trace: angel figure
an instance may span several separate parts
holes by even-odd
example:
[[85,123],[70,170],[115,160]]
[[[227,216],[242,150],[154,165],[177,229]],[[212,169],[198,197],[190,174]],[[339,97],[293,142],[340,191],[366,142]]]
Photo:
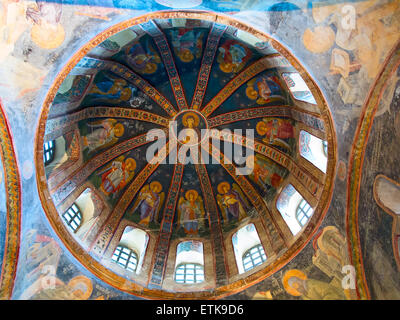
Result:
[[180,28],[180,29],[171,31],[173,41],[172,42],[174,49],[175,54],[179,57],[181,61],[187,63],[193,61],[194,57],[198,58],[201,56],[202,48],[202,40],[203,34],[200,32],[195,33],[193,29]]
[[199,224],[204,227],[204,220],[205,214],[202,197],[197,194],[199,193],[195,190],[190,190],[185,193],[185,197],[181,196],[178,203],[178,226],[183,226],[184,230],[187,235],[197,235],[199,228]]
[[237,184],[233,183],[232,188],[228,182],[221,182],[217,188],[219,194],[217,196],[217,201],[220,208],[223,216],[224,222],[234,220],[239,221],[246,217],[247,217],[246,211],[250,209],[250,207],[242,191]]
[[274,99],[283,99],[281,88],[279,84],[279,80],[274,76],[273,77],[269,76],[262,75],[255,78],[247,82],[246,95],[250,100],[256,100],[256,104],[262,105],[269,102]]
[[158,214],[161,209],[164,199],[165,195],[162,191],[162,185],[158,181],[154,181],[142,188],[136,201],[133,207],[132,213],[136,212],[138,209],[140,213],[140,220],[139,224],[143,225],[148,226],[151,221],[158,221]]
[[132,179],[134,175],[134,171],[136,167],[136,161],[131,158],[127,158],[124,162],[124,156],[121,156],[112,162],[110,166],[98,173],[102,177],[101,188],[100,188],[105,195],[108,196],[112,193],[112,197],[120,190],[125,187],[128,182]]
[[83,137],[83,142],[84,146],[88,149],[90,153],[100,148],[112,145],[117,142],[119,138],[123,135],[124,131],[124,127],[122,123],[117,123],[117,120],[113,119],[107,119],[103,120],[97,121],[86,125],[90,128],[96,128],[95,130]]
[[234,40],[228,40],[218,49],[219,53],[217,59],[217,61],[221,70],[226,73],[232,73],[232,72],[236,73],[242,70],[246,63],[250,58],[252,54],[250,50],[238,42]]
[[266,190],[268,190],[268,185],[278,189],[282,181],[282,177],[274,171],[274,167],[271,164],[268,159],[266,159],[260,155],[256,154],[258,155],[253,155],[249,156],[246,160],[246,164],[247,168],[251,169],[252,171],[249,177],[253,181]]
[[282,119],[278,118],[264,118],[263,120],[257,123],[256,128],[257,133],[261,136],[266,136],[261,140],[267,144],[279,146],[287,149],[291,150],[290,145],[284,139],[294,138],[294,129],[292,125],[289,120]]
[[144,49],[141,43],[137,42],[130,46],[126,47],[125,51],[128,63],[137,72],[144,74],[152,74],[156,72],[158,67],[157,66],[161,61],[160,57],[147,41]]

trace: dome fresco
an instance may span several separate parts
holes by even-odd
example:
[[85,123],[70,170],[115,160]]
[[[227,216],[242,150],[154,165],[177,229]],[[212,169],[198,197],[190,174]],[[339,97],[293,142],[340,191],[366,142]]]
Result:
[[[42,199],[52,199],[43,205],[49,221],[68,249],[82,264],[97,276],[118,289],[147,298],[167,297],[172,292],[182,298],[223,296],[262,280],[286,264],[302,249],[321,222],[329,204],[336,158],[335,136],[329,110],[321,92],[299,62],[277,41],[237,22],[217,21],[201,15],[188,18],[174,14],[155,15],[146,20],[134,19],[118,25],[99,35],[77,52],[56,79],[47,97],[41,119],[44,125],[38,136],[37,170],[47,177],[39,182],[39,192]],[[156,137],[149,139],[148,132],[157,132]]]

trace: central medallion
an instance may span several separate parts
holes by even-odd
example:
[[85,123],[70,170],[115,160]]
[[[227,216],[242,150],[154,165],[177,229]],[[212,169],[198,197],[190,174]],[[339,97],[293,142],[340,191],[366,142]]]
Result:
[[174,137],[180,144],[184,144],[190,146],[198,145],[199,144],[206,139],[208,126],[206,118],[199,112],[195,110],[191,109],[192,110],[184,110],[178,113],[170,123],[170,129]]

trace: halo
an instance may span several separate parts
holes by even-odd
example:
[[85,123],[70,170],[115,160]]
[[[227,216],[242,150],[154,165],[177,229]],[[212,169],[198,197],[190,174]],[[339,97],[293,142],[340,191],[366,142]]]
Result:
[[254,100],[256,100],[258,96],[258,92],[251,86],[248,86],[246,89],[246,95],[249,99]]
[[114,128],[114,132],[116,137],[121,137],[123,135],[124,131],[124,126],[120,123],[116,123],[118,124],[115,124]]
[[[127,87],[121,90],[121,100],[123,101],[127,101],[131,98],[132,94],[131,89],[128,87]],[[124,98],[123,96],[127,91],[129,95],[126,95]]]
[[196,200],[198,196],[198,192],[197,191],[192,189],[192,190],[187,191],[185,194],[185,197],[188,201],[189,199],[190,194],[193,194],[194,198],[194,200]]
[[229,73],[233,72],[233,64],[231,63],[226,63],[224,62],[220,64],[220,67],[221,71],[226,72],[224,73]]
[[199,124],[199,120],[200,122],[198,115],[192,112],[188,112],[183,115],[182,120],[183,125],[186,127],[188,126],[187,122],[187,118],[192,117],[194,120],[194,125],[196,128]]
[[[81,275],[75,277],[69,281],[68,285],[72,290],[75,295],[76,296],[80,299],[83,300],[87,300],[91,295],[93,291],[93,286],[91,280],[85,276]],[[84,292],[80,289],[83,287],[87,288]]]
[[144,74],[152,74],[157,70],[157,66],[156,64],[152,62],[148,62],[145,66],[145,69],[143,71]]
[[224,194],[227,193],[223,191],[223,187],[226,186],[227,186],[229,192],[230,188],[231,188],[229,183],[227,182],[222,182],[218,185],[217,189],[220,194]]
[[65,33],[64,29],[61,24],[53,25],[46,23],[42,23],[40,24],[34,24],[31,30],[31,37],[34,43],[35,43],[40,47],[44,49],[55,49],[59,47],[63,42],[65,38]]
[[[182,61],[187,63],[192,61],[194,58],[194,57],[192,53],[189,49],[184,49],[179,55],[179,57]],[[188,53],[190,54],[186,55],[184,54],[188,52]]]
[[130,165],[130,167],[129,171],[134,171],[136,167],[136,162],[133,158],[129,158],[125,160],[125,164],[126,166]]
[[256,128],[257,133],[262,136],[265,135],[266,131],[266,125],[264,121],[261,121],[257,123]]
[[296,277],[300,279],[305,280],[307,279],[307,277],[303,271],[297,269],[293,269],[286,272],[282,280],[283,284],[284,287],[287,292],[293,296],[301,296],[301,293],[294,288],[289,285],[289,281],[292,277]]
[[150,189],[157,193],[158,193],[162,190],[162,186],[158,181],[154,181],[150,183]]
[[251,156],[247,157],[246,162],[246,166],[250,168],[254,168],[255,164],[255,162],[256,160],[254,155],[249,155]]

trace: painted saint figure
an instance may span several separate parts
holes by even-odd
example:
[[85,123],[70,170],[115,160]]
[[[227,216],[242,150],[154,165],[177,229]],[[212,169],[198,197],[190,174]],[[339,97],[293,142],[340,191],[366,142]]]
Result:
[[228,222],[233,220],[238,221],[242,220],[243,218],[247,217],[246,211],[250,210],[250,207],[243,193],[237,184],[233,183],[232,188],[228,182],[221,182],[217,188],[219,194],[217,196],[217,201],[220,208],[223,216],[224,222]]
[[185,138],[178,140],[182,143],[185,144],[189,143],[196,144],[201,138],[201,132],[198,128],[199,122],[200,122],[199,118],[195,113],[191,112],[185,114],[182,118],[182,122],[183,126],[188,130],[185,131],[186,135]]
[[269,76],[264,75],[254,78],[247,82],[246,95],[250,100],[256,100],[256,103],[261,105],[272,101],[278,99],[283,99],[281,87],[278,78],[274,76]]
[[282,280],[284,288],[290,295],[295,296],[301,296],[305,300],[345,300],[347,299],[342,288],[339,286],[334,284],[312,279],[308,279],[306,275],[301,270],[293,269],[286,272]]
[[105,120],[97,121],[92,123],[88,123],[87,126],[90,128],[96,128],[95,130],[83,137],[83,143],[85,147],[91,152],[103,147],[109,146],[117,142],[119,138],[123,135],[124,131],[124,127],[122,123],[117,123],[117,120],[113,119],[107,119]]
[[105,195],[109,196],[112,193],[112,197],[128,183],[134,175],[134,171],[136,167],[136,161],[131,158],[127,158],[124,162],[124,156],[122,156],[112,162],[111,167],[107,168],[99,173],[99,176],[101,173],[101,189]]
[[252,54],[250,50],[242,45],[238,42],[234,40],[227,40],[219,49],[219,54],[217,58],[217,63],[218,61],[221,71],[227,73],[238,72],[242,70],[246,63],[250,58]]
[[143,225],[148,226],[151,221],[158,221],[158,214],[160,210],[164,200],[164,192],[162,192],[162,185],[158,181],[154,181],[142,188],[132,210],[133,214],[138,209],[140,213],[140,220],[139,224]]
[[135,43],[132,45],[127,47],[125,50],[128,62],[136,72],[143,74],[154,74],[157,70],[157,66],[161,61],[160,56],[156,52],[149,44],[148,39],[144,48],[141,43]]
[[124,79],[111,79],[105,78],[100,81],[96,82],[92,88],[89,93],[89,97],[93,99],[98,99],[105,100],[111,102],[115,104],[119,102],[128,101],[131,99],[134,92],[132,90]]
[[194,57],[198,58],[201,56],[202,48],[202,38],[203,34],[200,32],[195,33],[193,29],[180,28],[180,29],[171,31],[172,35],[172,46],[173,44],[175,54],[179,57],[181,61],[187,63],[193,61]]
[[289,120],[277,118],[264,118],[263,120],[257,123],[256,128],[257,133],[261,136],[265,136],[262,141],[267,144],[274,145],[283,147],[290,150],[291,148],[289,144],[284,139],[294,138],[294,129],[292,125]]
[[253,155],[249,156],[246,160],[246,164],[248,168],[252,169],[252,173],[250,175],[250,179],[257,183],[259,185],[266,190],[268,190],[270,185],[271,187],[278,188],[282,182],[282,178],[280,175],[273,171],[273,168],[269,160],[257,154],[258,155]]
[[197,235],[200,226],[204,226],[204,221],[205,213],[201,196],[199,196],[197,190],[190,190],[185,193],[185,197],[182,196],[179,200],[178,205],[178,225],[183,226],[184,230],[187,235]]

